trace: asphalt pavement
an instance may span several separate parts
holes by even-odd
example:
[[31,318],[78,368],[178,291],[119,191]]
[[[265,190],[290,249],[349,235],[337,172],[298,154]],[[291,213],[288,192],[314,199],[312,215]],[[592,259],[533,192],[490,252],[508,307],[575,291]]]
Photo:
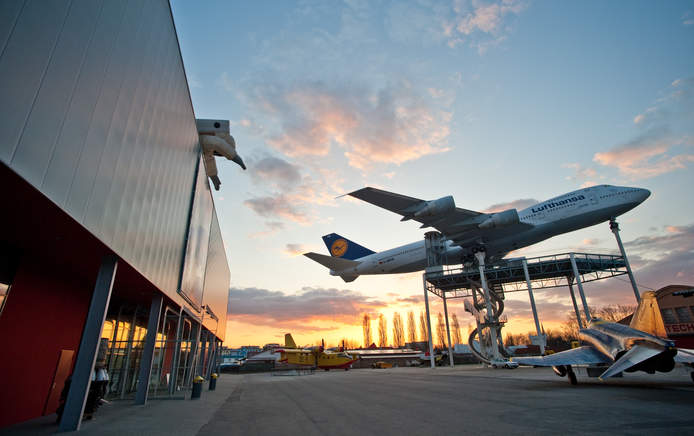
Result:
[[[215,392],[204,391],[201,400],[153,400],[145,407],[132,406],[128,401],[114,402],[101,408],[93,421],[85,422],[80,433],[106,435],[134,434],[163,435],[328,435],[477,434],[694,434],[694,385],[687,371],[681,368],[667,374],[630,374],[604,382],[587,377],[584,370],[578,369],[579,384],[575,387],[546,368],[490,369],[475,365],[464,365],[456,367],[371,369],[319,372],[311,375],[278,376],[267,373],[241,375],[223,374]],[[1,434],[49,434],[58,429],[49,424],[50,416],[0,432]]]

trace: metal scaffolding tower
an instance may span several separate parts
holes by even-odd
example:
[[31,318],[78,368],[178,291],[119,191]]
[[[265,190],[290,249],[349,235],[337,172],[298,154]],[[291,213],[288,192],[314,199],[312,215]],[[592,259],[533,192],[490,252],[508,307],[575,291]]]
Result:
[[[478,358],[487,363],[501,359],[499,353],[504,354],[500,331],[507,319],[502,316],[504,295],[509,292],[528,292],[537,333],[532,341],[544,352],[545,338],[541,330],[533,290],[568,286],[579,324],[582,319],[573,290],[573,282],[577,285],[586,320],[591,318],[583,287],[583,283],[629,274],[628,262],[624,255],[581,253],[566,253],[548,256],[506,259],[492,264],[484,264],[483,256],[477,266],[460,266],[448,267],[436,262],[442,260],[436,249],[445,238],[436,232],[429,232],[425,235],[428,263],[423,278],[427,318],[431,338],[428,297],[429,292],[442,298],[447,310],[446,300],[453,298],[472,298],[472,304],[466,302],[466,309],[476,316],[477,328],[469,338],[479,335],[480,350],[476,350],[471,340],[469,345]],[[432,354],[433,348],[429,340]]]

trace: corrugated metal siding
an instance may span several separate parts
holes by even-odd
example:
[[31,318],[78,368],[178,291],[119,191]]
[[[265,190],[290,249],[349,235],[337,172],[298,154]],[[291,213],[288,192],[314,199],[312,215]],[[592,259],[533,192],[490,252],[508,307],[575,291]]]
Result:
[[230,279],[230,274],[219,224],[216,213],[212,216],[205,282],[204,287],[203,301],[219,319],[218,324],[209,319],[205,319],[205,326],[212,331],[217,331],[217,335],[221,340],[225,340],[226,322],[228,307],[228,303]]
[[101,1],[93,0],[2,0],[0,6],[0,159],[65,210],[167,294],[176,295],[181,266],[199,147],[195,122],[168,2],[163,0]]
[[213,201],[202,157],[199,161],[195,191],[195,196],[192,207],[184,262],[180,290],[181,294],[185,295],[195,306],[200,307],[203,303],[204,285],[210,238],[210,228],[213,214],[215,214]]

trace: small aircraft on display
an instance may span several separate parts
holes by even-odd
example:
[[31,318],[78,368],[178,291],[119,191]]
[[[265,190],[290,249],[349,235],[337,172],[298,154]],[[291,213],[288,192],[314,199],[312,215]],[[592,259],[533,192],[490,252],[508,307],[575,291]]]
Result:
[[291,365],[303,366],[323,369],[327,371],[331,369],[341,369],[348,370],[357,359],[351,355],[343,351],[326,351],[324,345],[311,347],[305,348],[301,348],[297,347],[291,335],[288,332],[285,336],[285,347],[274,351],[282,353],[279,362]]
[[[525,366],[551,366],[556,374],[561,377],[567,376],[572,385],[577,384],[577,379],[571,365],[589,365],[589,375],[594,372],[602,380],[626,372],[642,371],[652,374],[656,372],[671,372],[677,362],[694,368],[694,350],[677,348],[674,342],[665,338],[667,334],[654,292],[648,291],[641,295],[641,299],[629,326],[592,318],[587,328],[579,330],[579,336],[587,345],[546,356],[530,357],[513,357],[512,361]],[[694,382],[694,371],[691,376]]]
[[[639,188],[600,185],[577,190],[534,205],[522,210],[512,209],[494,213],[477,212],[456,207],[453,197],[449,196],[435,200],[427,201],[369,187],[346,194],[402,215],[401,221],[413,220],[422,223],[421,228],[432,227],[443,234],[446,239],[447,264],[471,263],[475,261],[475,254],[484,252],[489,263],[502,258],[510,252],[539,242],[554,236],[608,221],[636,207],[650,196],[650,191]],[[423,270],[426,266],[426,252],[423,240],[377,253],[336,234],[332,233],[323,237],[331,256],[310,252],[303,255],[330,269],[330,275],[339,276],[347,283],[362,275],[408,273]]]

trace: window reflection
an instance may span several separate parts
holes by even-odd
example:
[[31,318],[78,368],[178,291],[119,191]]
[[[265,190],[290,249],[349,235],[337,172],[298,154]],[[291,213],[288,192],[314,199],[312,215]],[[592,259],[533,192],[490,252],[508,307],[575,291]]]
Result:
[[5,305],[5,304],[10,288],[9,284],[4,283],[0,283],[0,313],[1,315]]

